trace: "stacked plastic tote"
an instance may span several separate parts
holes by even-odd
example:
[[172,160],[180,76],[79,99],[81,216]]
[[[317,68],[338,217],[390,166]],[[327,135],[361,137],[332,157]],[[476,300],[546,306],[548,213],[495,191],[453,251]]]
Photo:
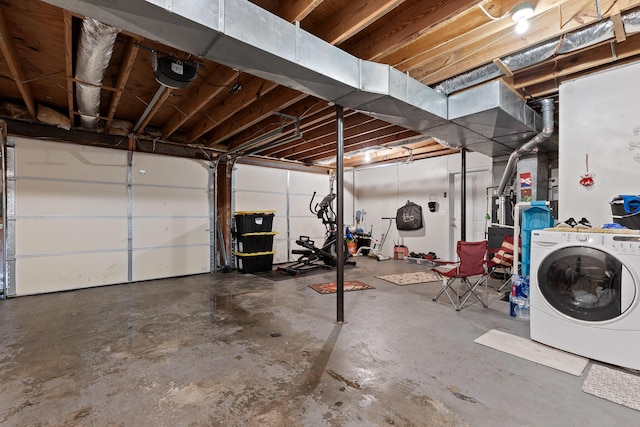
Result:
[[234,213],[236,228],[237,252],[235,252],[238,271],[242,273],[251,273],[268,271],[272,271],[274,254],[273,247],[273,240],[276,233],[271,231],[273,222],[274,211],[243,211]]

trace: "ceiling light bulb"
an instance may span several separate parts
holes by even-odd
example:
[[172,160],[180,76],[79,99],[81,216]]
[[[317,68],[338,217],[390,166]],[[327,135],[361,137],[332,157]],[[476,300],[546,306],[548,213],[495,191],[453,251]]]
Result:
[[520,20],[519,20],[515,27],[515,29],[516,33],[521,34],[525,33],[528,29],[530,25],[528,20],[526,19],[522,19]]
[[512,15],[512,20],[520,22],[524,19],[530,18],[533,14],[534,9],[530,2],[526,1],[528,2],[523,2],[517,5],[513,10]]

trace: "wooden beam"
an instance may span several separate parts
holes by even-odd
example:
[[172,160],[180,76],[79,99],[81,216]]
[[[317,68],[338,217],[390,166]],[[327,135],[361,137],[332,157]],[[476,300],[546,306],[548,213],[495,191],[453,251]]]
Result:
[[[520,51],[530,46],[558,37],[563,34],[588,25],[598,21],[594,3],[587,0],[564,2],[562,7],[551,8],[539,14],[537,13],[531,21],[531,28],[527,34],[515,38],[511,27],[503,28],[499,31],[480,29],[471,32],[454,40],[455,44],[437,46],[422,53],[418,67],[411,70],[411,76],[427,84],[433,84],[491,62],[495,59]],[[605,16],[609,16],[618,4],[614,4],[615,0],[602,0]],[[627,4],[640,4],[640,0],[623,2]],[[418,64],[415,57],[410,64],[414,65]]]
[[[303,134],[303,143],[297,144],[296,148],[303,151],[316,146],[318,140],[324,137],[328,137],[335,142],[335,133],[336,129],[335,116],[335,111],[323,111],[302,121],[301,126],[301,130]],[[290,146],[281,146],[271,149],[265,150],[265,155],[272,156],[278,158],[287,156],[284,153],[290,149]],[[350,119],[355,115],[359,114],[352,110],[345,110],[343,114],[343,120]]]
[[[286,113],[291,107],[287,108],[283,113],[292,117],[298,117],[300,120],[298,128],[303,137],[306,133],[314,130],[328,122],[335,123],[335,111],[330,111],[326,104],[316,104],[317,113],[303,116],[298,116]],[[278,129],[281,125],[282,118],[276,116],[272,116],[259,124],[258,131],[254,128],[252,133],[244,136],[252,127],[242,132],[244,139],[236,138],[229,144],[229,149],[232,149],[247,142],[256,138],[256,136],[264,135],[266,131],[272,131]],[[260,144],[263,148],[260,154],[269,156],[280,157],[275,154],[280,150],[284,149],[288,146],[270,146],[272,142],[276,142],[287,135],[291,136],[296,130],[296,123],[291,120],[285,120],[282,133],[261,141]],[[351,110],[345,111],[345,118],[349,113],[354,114]],[[302,102],[314,99],[311,97],[306,97]],[[261,126],[267,125],[266,129]]]
[[[231,94],[207,111],[202,121],[188,131],[186,137],[187,142],[192,142],[206,133],[211,131],[222,124],[243,109],[252,104],[255,100],[260,98],[277,87],[277,84],[255,77],[253,77],[245,82],[241,91],[236,94]],[[220,141],[212,140],[211,145]]]
[[232,120],[227,120],[215,129],[215,131],[208,140],[210,145],[216,144],[232,136],[272,115],[274,111],[280,111],[289,106],[309,96],[298,91],[280,86],[273,89],[269,95],[265,97],[261,97],[249,107],[235,113]]
[[[305,136],[305,145],[293,147],[278,154],[281,157],[296,160],[301,160],[324,151],[328,147],[335,148],[335,133],[329,134],[323,132],[316,137],[312,139]],[[361,124],[345,126],[344,135],[346,146],[350,140],[357,141],[358,138],[362,139],[366,139],[368,134],[375,134],[377,138],[404,129],[375,119]]]
[[[376,164],[382,162],[395,162],[399,160],[407,159],[408,149],[400,146],[395,146],[393,147],[375,151],[375,152],[369,154],[369,160],[366,164]],[[414,158],[417,156],[428,154],[432,155],[441,151],[448,150],[448,148],[441,145],[426,136],[424,141],[431,141],[422,146],[410,147],[411,153],[411,157]],[[344,161],[346,167],[347,163],[351,167],[365,164],[364,160],[366,153],[358,156]]]
[[616,43],[620,43],[626,40],[626,34],[624,29],[624,25],[621,18],[621,13],[616,14],[611,16],[611,20],[613,24],[614,33],[616,38]]
[[[416,138],[415,132],[408,130],[404,130],[397,133],[391,133],[385,136],[379,136],[374,138],[370,138],[358,141],[351,141],[345,148],[345,154],[370,147],[391,144],[396,144]],[[312,163],[322,161],[335,156],[335,149],[332,147],[327,147],[322,152],[306,157],[304,161]]]
[[[162,130],[162,138],[166,139],[204,108],[210,102],[224,91],[228,91],[228,86],[232,85],[238,78],[238,73],[237,71],[221,65],[217,65],[209,75],[202,81],[195,90],[195,96],[187,100],[177,108],[178,113],[173,115],[170,120],[166,123]],[[209,83],[208,79],[215,79],[217,84]]]
[[73,128],[75,119],[74,114],[75,109],[74,106],[74,83],[72,79],[73,77],[73,41],[72,24],[73,16],[66,10],[63,11],[64,32],[65,54],[65,66],[67,89],[67,94],[68,112],[71,125]]
[[326,21],[315,25],[307,30],[331,44],[337,45],[361,31],[375,21],[403,2],[405,0],[353,0],[348,2],[345,7]]
[[170,95],[173,90],[169,87],[163,86],[163,91],[144,119],[141,123],[136,132],[136,134],[141,134],[146,126]]
[[106,121],[105,128],[109,129],[117,109],[123,92],[132,70],[138,51],[139,51],[138,44],[141,40],[140,38],[129,38],[122,58],[120,64],[116,85],[116,90],[112,95]]
[[598,71],[601,66],[615,62],[619,64],[640,58],[640,34],[630,36],[625,42],[616,45],[616,58],[612,56],[611,48],[609,42],[604,42],[597,46],[574,53],[552,58],[542,63],[516,73],[515,77],[514,88],[536,97],[542,93],[547,94],[555,88],[556,92],[560,81]]
[[316,8],[324,1],[322,0],[290,0],[281,3],[279,9],[274,13],[289,22],[301,21],[309,15]]
[[[398,8],[401,12],[389,19],[385,15],[385,22],[360,40],[353,46],[346,47],[350,53],[359,58],[377,61],[385,56],[389,55],[421,35],[446,22],[454,17],[458,20],[469,14],[477,14],[477,21],[469,24],[469,29],[486,22],[489,18],[477,12],[481,12],[473,7],[484,0],[449,0],[429,1],[419,0],[417,1],[407,1]],[[499,9],[498,13],[502,12],[504,0],[491,2],[491,9]]]
[[497,58],[493,60],[493,64],[497,66],[503,73],[506,77],[513,77],[513,73],[508,67],[501,59]]
[[[335,110],[329,108],[328,102],[309,96],[302,100],[281,111],[281,113],[292,117],[296,117],[300,119],[300,125],[302,130],[308,128],[310,120],[316,120],[315,117],[320,113],[324,113],[325,117],[331,116],[335,119]],[[272,116],[267,118],[262,122],[257,125],[253,125],[242,132],[237,134],[229,144],[227,148],[232,149],[247,142],[264,133],[278,128],[280,126],[281,118],[277,116]]]
[[32,118],[36,118],[36,104],[29,84],[25,83],[26,79],[17,53],[13,42],[13,38],[7,24],[4,12],[4,7],[0,7],[0,51],[2,51],[14,81],[17,86],[28,111]]

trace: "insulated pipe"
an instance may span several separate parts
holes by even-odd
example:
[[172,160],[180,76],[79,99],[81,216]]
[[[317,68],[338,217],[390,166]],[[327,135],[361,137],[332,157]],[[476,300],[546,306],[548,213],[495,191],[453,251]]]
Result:
[[523,153],[531,152],[541,143],[548,139],[554,133],[554,101],[551,97],[541,100],[541,104],[543,116],[543,130],[529,141],[514,151],[510,156],[504,173],[498,187],[497,194],[500,200],[500,224],[505,224],[505,210],[506,198],[504,195],[504,191],[515,170],[517,162]]
[[101,86],[105,71],[109,64],[117,35],[121,30],[90,18],[84,18],[78,49],[76,71],[76,95],[78,110],[80,114],[82,128],[88,130],[95,130],[98,124],[100,108]]

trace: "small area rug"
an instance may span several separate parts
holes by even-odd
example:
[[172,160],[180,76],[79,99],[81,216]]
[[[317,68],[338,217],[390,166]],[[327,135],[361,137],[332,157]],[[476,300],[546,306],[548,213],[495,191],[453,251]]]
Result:
[[593,364],[582,386],[582,391],[612,402],[640,411],[640,375],[609,367],[597,364]]
[[376,277],[383,280],[388,281],[397,285],[408,285],[421,283],[436,282],[438,281],[436,274],[432,272],[415,272],[411,273],[396,274],[390,275],[376,276]]
[[588,363],[589,359],[574,355],[527,339],[500,331],[494,329],[477,338],[474,342],[542,365],[546,366],[577,376],[581,376],[584,369]]
[[[329,294],[337,292],[337,286],[335,282],[332,283],[328,283],[309,285],[308,286],[318,292],[322,294]],[[375,289],[375,287],[369,285],[359,281],[344,281],[344,291],[354,291],[370,289]]]

